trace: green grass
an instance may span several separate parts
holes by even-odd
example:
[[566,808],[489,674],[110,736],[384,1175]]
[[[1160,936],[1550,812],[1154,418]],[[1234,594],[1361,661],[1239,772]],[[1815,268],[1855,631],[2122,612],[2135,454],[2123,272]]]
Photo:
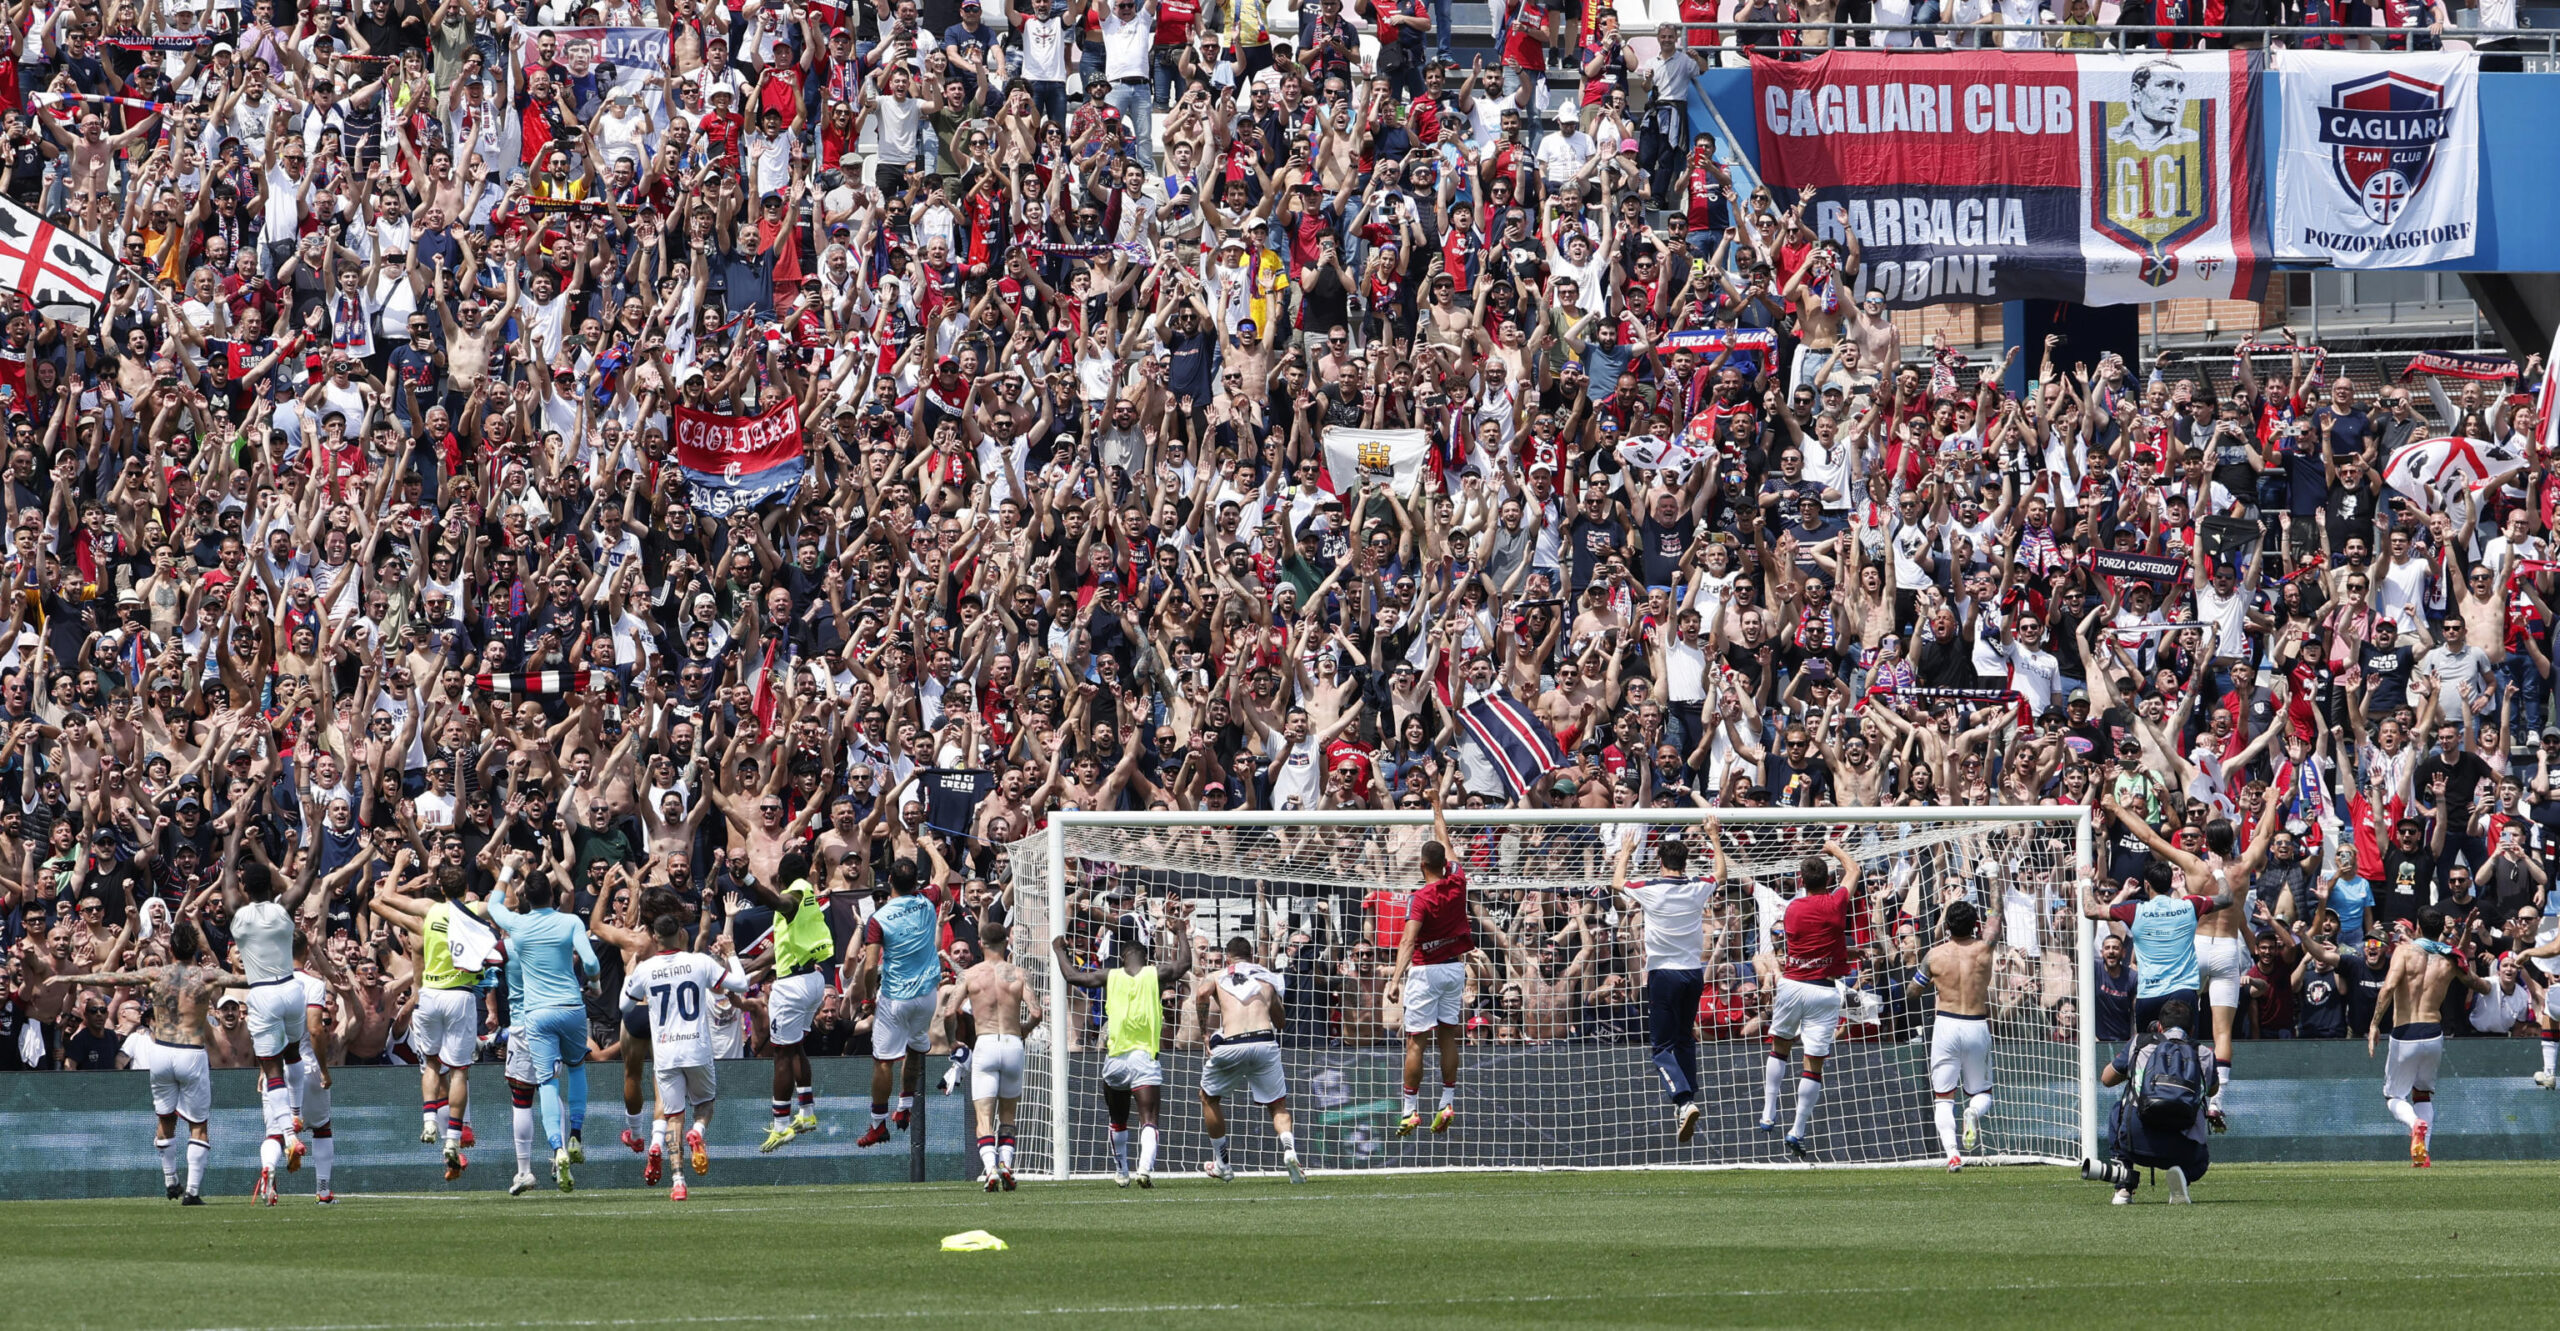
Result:
[[[270,1211],[227,1196],[202,1209],[149,1200],[0,1204],[0,1326],[156,1328],[424,1328],[852,1324],[1114,1326],[1482,1328],[1491,1325],[1908,1327],[2160,1325],[2375,1327],[2547,1324],[2560,1303],[2535,1202],[2553,1181],[2542,1165],[2454,1164],[2436,1168],[2245,1166],[2213,1170],[2191,1207],[2109,1207],[2106,1190],[2055,1167],[1985,1170],[1377,1176],[1217,1185],[1185,1177],[1124,1194],[1107,1183],[1035,1184],[996,1198],[957,1185],[722,1189],[716,1175],[682,1206],[648,1192],[347,1198],[328,1211],[299,1196]],[[944,1254],[942,1236],[983,1226],[1010,1242],[1007,1253]]]

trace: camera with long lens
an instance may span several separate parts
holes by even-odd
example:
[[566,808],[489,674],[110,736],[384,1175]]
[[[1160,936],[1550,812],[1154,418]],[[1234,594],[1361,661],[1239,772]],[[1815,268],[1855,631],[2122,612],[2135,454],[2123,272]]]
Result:
[[2081,1176],[2085,1181],[2102,1182],[2120,1189],[2136,1187],[2137,1172],[2133,1167],[2120,1161],[2084,1159],[2081,1165]]

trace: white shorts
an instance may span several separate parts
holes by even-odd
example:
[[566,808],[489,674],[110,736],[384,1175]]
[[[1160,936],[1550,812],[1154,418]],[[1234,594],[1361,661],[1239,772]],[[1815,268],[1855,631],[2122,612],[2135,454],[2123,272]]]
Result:
[[504,1064],[504,1074],[509,1080],[528,1085],[538,1085],[542,1078],[533,1067],[530,1034],[525,1024],[519,1020],[510,1028]]
[[1408,1034],[1426,1032],[1441,1026],[1463,1027],[1465,1019],[1466,968],[1463,962],[1446,962],[1411,966],[1406,975],[1402,987],[1403,1029]]
[[211,1087],[208,1057],[205,1049],[161,1043],[156,1045],[149,1074],[153,1111],[159,1115],[173,1115],[190,1124],[208,1122],[210,1113]]
[[2243,985],[2253,962],[2246,944],[2238,938],[2197,936],[2194,940],[2200,979],[2205,987],[2207,1007],[2236,1008],[2240,1006]]
[[304,1056],[301,1063],[305,1076],[301,1102],[297,1109],[306,1127],[319,1127],[331,1123],[332,1091],[322,1084],[320,1066],[311,1053],[310,1042],[306,1042]]
[[2439,1035],[2413,1040],[2404,1040],[2395,1035],[2389,1037],[2385,1063],[2383,1091],[2386,1099],[2407,1099],[2417,1092],[2433,1093],[2445,1040]]
[[275,982],[257,985],[248,989],[246,1023],[252,1039],[253,1053],[259,1057],[273,1057],[281,1054],[288,1045],[294,1045],[306,1040],[306,992],[297,979],[288,977]]
[[2560,977],[2545,976],[2545,986],[2542,992],[2542,1011],[2547,1023],[2560,1024]]
[[1840,1016],[1841,1000],[1839,989],[1832,983],[1808,983],[1780,977],[1775,997],[1770,1032],[1773,1036],[1801,1041],[1802,1052],[1808,1056],[1821,1057],[1829,1055]]
[[1102,1071],[1102,1082],[1107,1087],[1124,1090],[1140,1087],[1161,1087],[1164,1083],[1163,1071],[1156,1057],[1144,1050],[1129,1050],[1108,1057]]
[[1945,1097],[1961,1091],[1968,1095],[1988,1093],[1992,1089],[1990,1032],[1987,1020],[1940,1014],[1934,1022],[1929,1067],[1932,1092]]
[[1223,1044],[1212,1050],[1202,1070],[1201,1091],[1211,1098],[1221,1098],[1242,1087],[1249,1092],[1255,1103],[1267,1105],[1287,1096],[1284,1066],[1276,1040],[1264,1039],[1241,1043]]
[[1017,1099],[1021,1096],[1026,1054],[1024,1042],[1020,1036],[1007,1034],[987,1034],[977,1037],[969,1063],[972,1100]]
[[812,969],[772,982],[767,995],[771,1042],[778,1045],[796,1045],[804,1039],[827,995],[827,979],[822,972]]
[[912,999],[880,999],[875,1009],[871,1043],[874,1059],[891,1060],[903,1058],[908,1052],[923,1053],[929,1051],[936,1004],[936,995],[929,994]]
[[420,1060],[433,1059],[448,1069],[469,1066],[476,1061],[479,1014],[478,991],[473,988],[431,988],[419,990],[411,1028],[410,1047]]
[[661,1110],[672,1111],[709,1104],[717,1097],[716,1065],[707,1062],[701,1065],[688,1067],[671,1067],[653,1063],[657,1096]]

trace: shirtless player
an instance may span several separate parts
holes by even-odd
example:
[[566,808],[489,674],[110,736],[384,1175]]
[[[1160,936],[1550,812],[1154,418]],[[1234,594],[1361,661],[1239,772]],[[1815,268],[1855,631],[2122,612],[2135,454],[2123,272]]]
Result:
[[[167,1195],[185,1205],[203,1205],[200,1190],[209,1150],[210,1075],[205,1047],[215,991],[245,983],[244,977],[197,963],[202,950],[200,937],[193,923],[182,920],[174,925],[170,939],[171,964],[140,971],[83,974],[59,977],[66,985],[147,986],[154,1048],[149,1073],[156,1127],[155,1147],[161,1158]],[[180,1119],[187,1123],[186,1178],[183,1193],[176,1179],[175,1132]]]
[[1211,1155],[1202,1165],[1202,1173],[1223,1183],[1234,1176],[1227,1156],[1226,1123],[1221,1097],[1243,1087],[1258,1104],[1266,1106],[1283,1153],[1282,1162],[1293,1183],[1304,1183],[1305,1175],[1297,1154],[1277,1029],[1284,984],[1278,975],[1256,964],[1251,938],[1240,934],[1227,940],[1224,963],[1205,988],[1219,1008],[1219,1030],[1210,1040],[1210,1052],[1202,1073],[1203,1131],[1208,1136]]
[[1025,1063],[1024,1037],[1042,1021],[1042,1009],[1024,971],[1009,956],[1009,927],[1001,920],[989,920],[980,929],[985,958],[962,973],[958,987],[945,993],[946,1019],[965,1005],[972,1017],[977,1034],[969,1064],[978,1133],[977,1142],[986,1192],[1015,1190],[1012,1168],[1017,1118]]
[[2382,1091],[2391,1114],[2410,1130],[2410,1155],[2413,1168],[2430,1166],[2429,1138],[2434,1117],[2433,1090],[2444,1046],[2440,1005],[2455,982],[2475,991],[2488,992],[2489,982],[2472,974],[2446,940],[2450,922],[2442,907],[2430,906],[2420,914],[2418,939],[2394,951],[2377,997],[2368,1033],[2368,1057],[2387,1028],[2390,1037]]
[[2195,925],[2194,945],[2199,975],[2211,1013],[2215,1047],[2216,1089],[2207,1105],[2214,1132],[2224,1131],[2226,1120],[2221,1099],[2233,1078],[2232,1055],[2243,986],[2252,964],[2246,917],[2247,886],[2268,858],[2274,832],[2283,819],[2261,817],[2245,852],[2233,861],[2235,830],[2228,820],[2216,817],[2203,824],[2201,849],[2172,845],[2135,814],[2115,806],[2118,823],[2185,874],[2187,893],[2228,897],[2223,904],[2203,912]]
[[1988,1019],[1994,941],[2002,917],[1992,912],[1986,934],[1982,914],[1970,901],[1958,900],[1945,907],[1942,918],[1947,937],[1933,948],[1906,987],[1911,999],[1934,989],[1936,1006],[1929,1067],[1936,1124],[1950,1173],[1962,1169],[1955,1097],[1960,1089],[1968,1099],[1962,1112],[1961,1151],[1975,1150],[1979,1121],[1991,1105],[1991,1043]]

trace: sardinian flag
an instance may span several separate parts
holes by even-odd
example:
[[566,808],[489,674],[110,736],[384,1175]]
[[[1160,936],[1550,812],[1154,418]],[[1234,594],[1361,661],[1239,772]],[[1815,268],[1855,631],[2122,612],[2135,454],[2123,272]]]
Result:
[[2429,512],[2443,511],[2454,498],[2474,494],[2527,465],[2521,450],[2506,442],[2454,436],[2416,440],[2393,451],[2385,465],[2383,477],[2386,488],[2405,496]]
[[12,201],[0,200],[0,286],[18,292],[35,313],[83,328],[94,327],[106,304],[117,267],[107,254],[74,235],[58,229]]
[[473,677],[473,686],[478,692],[501,695],[583,693],[589,690],[593,672],[580,670],[507,673],[483,673]]
[[1492,761],[1503,780],[1509,798],[1519,799],[1551,769],[1563,765],[1564,755],[1552,733],[1527,706],[1500,689],[1484,692],[1460,708],[1452,699],[1450,684],[1445,675],[1435,682],[1442,705],[1457,714],[1467,730]]

